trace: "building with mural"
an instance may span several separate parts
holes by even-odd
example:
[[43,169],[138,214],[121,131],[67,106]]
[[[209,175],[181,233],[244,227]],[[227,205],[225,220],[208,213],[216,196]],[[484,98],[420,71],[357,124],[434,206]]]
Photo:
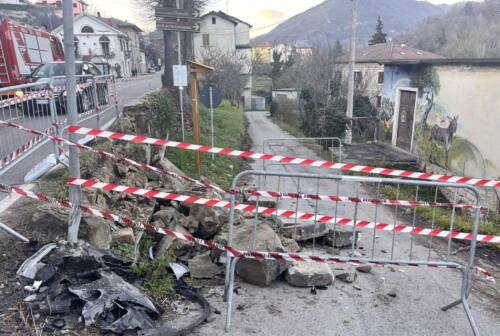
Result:
[[[481,178],[500,178],[500,150],[496,147],[500,142],[500,96],[497,91],[500,86],[500,59],[448,59],[438,55],[400,45],[395,47],[391,44],[376,45],[377,53],[358,52],[359,61],[356,67],[357,76],[369,76],[376,79],[368,80],[369,91],[375,98],[380,120],[378,140],[391,145],[396,148],[416,155],[424,168],[429,171]],[[490,199],[500,200],[500,194]]]
[[385,119],[386,134],[391,134],[384,139],[394,146],[418,155],[421,160],[461,175],[494,178],[500,177],[500,151],[496,146],[500,141],[500,133],[497,128],[500,123],[500,96],[497,91],[500,84],[500,59],[436,59],[415,62],[395,61],[384,64],[384,75],[386,79],[383,87],[381,112]]

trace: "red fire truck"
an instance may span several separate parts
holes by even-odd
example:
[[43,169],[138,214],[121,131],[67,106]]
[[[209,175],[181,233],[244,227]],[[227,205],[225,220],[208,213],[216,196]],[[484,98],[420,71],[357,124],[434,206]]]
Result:
[[5,87],[22,84],[26,83],[26,77],[30,75],[39,65],[56,61],[64,61],[64,52],[60,40],[55,36],[41,29],[6,19],[1,22],[0,27],[0,87]]

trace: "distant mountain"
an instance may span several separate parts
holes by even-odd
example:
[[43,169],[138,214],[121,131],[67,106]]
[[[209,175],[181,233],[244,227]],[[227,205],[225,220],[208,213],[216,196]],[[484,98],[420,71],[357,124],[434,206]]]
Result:
[[500,57],[500,44],[499,40],[500,32],[500,0],[486,0],[483,2],[472,2],[462,3],[455,6],[446,14],[428,18],[397,38],[398,41],[404,42],[414,47],[425,50],[437,53],[445,56],[457,58],[467,58],[471,57],[486,58]]
[[[256,37],[253,41],[254,45],[265,41],[272,44],[285,43],[301,46],[309,46],[317,44],[330,44],[336,41],[347,42],[351,35],[351,24],[352,2],[348,0],[328,0],[291,18],[278,26],[269,33]],[[362,44],[366,44],[375,30],[377,17],[381,16],[384,22],[386,32],[390,36],[398,35],[430,16],[446,13],[450,7],[446,5],[434,5],[425,1],[409,0],[359,0],[358,29],[358,39]]]

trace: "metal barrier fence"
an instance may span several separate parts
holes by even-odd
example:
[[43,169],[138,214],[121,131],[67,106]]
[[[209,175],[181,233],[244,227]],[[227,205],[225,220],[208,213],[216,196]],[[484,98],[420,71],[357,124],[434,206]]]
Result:
[[[394,195],[397,200],[409,199],[418,202],[440,202],[441,192],[447,189],[458,196],[458,191],[470,193],[475,202],[473,209],[460,209],[456,195],[451,207],[442,208],[434,207],[425,209],[430,218],[423,220],[418,207],[410,208],[412,224],[399,225],[400,205],[383,205],[375,203],[354,202],[350,204],[329,201],[325,202],[318,198],[313,199],[291,198],[251,196],[257,207],[253,220],[252,236],[247,246],[233,246],[235,207],[239,193],[232,193],[227,246],[254,252],[257,245],[257,233],[259,225],[266,222],[273,226],[275,245],[269,259],[281,261],[303,259],[324,262],[343,263],[427,267],[457,269],[462,272],[462,285],[459,300],[441,309],[445,311],[457,305],[462,304],[474,335],[480,334],[468,304],[471,289],[481,212],[481,200],[478,191],[473,187],[449,183],[366,177],[293,173],[245,171],[234,178],[232,187],[235,191],[243,180],[255,180],[255,188],[263,190],[275,190],[279,193],[310,194],[318,195],[322,193],[344,197],[362,198],[375,193],[379,200],[384,195]],[[453,237],[458,238],[454,231],[458,223],[469,222],[474,231],[466,237],[471,241],[468,261],[453,260],[452,245]],[[226,332],[230,332],[232,313],[235,274],[239,258],[227,252],[225,290],[227,305]],[[298,241],[305,241],[309,243],[302,255],[295,254],[290,258],[283,258],[275,243],[282,237],[293,238]],[[259,206],[265,201],[275,201],[275,208],[265,212],[271,216],[259,216]],[[449,233],[442,235],[436,233],[444,226],[449,229]],[[327,250],[325,244],[333,246]],[[319,253],[325,257],[315,257]]]
[[[281,150],[285,147],[290,151],[294,152],[294,156],[299,148],[306,148],[310,150],[320,157],[332,161],[342,162],[343,147],[342,140],[337,137],[320,137],[316,138],[301,138],[279,139],[268,139],[263,141],[263,153],[267,153],[271,150],[272,154],[277,154],[275,148],[277,146]],[[290,164],[278,163],[270,163],[266,161],[263,161],[263,170],[266,171],[269,167],[278,166],[284,166]]]
[[[67,123],[66,117],[67,113],[65,76],[57,76],[36,83],[4,88],[0,88],[0,120],[11,121],[22,126],[38,130],[48,134],[62,136],[66,129]],[[77,76],[77,105],[79,121],[83,122],[95,118],[97,127],[101,128],[101,113],[114,106],[118,114],[118,107],[115,80],[112,76]],[[46,137],[18,131],[12,128],[0,125],[0,175],[5,173],[17,160],[35,150],[47,142]],[[62,151],[54,143],[54,153],[57,159]]]

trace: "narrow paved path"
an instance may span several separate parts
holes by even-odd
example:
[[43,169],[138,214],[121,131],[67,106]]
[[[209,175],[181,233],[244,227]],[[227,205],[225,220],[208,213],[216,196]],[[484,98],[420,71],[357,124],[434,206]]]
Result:
[[[267,335],[278,336],[313,335],[317,336],[348,335],[370,336],[375,335],[472,335],[471,329],[461,305],[445,313],[440,308],[458,298],[461,284],[461,274],[455,270],[404,267],[375,267],[371,274],[360,274],[353,285],[338,281],[326,291],[318,291],[318,295],[311,295],[309,289],[293,288],[280,279],[267,288],[260,288],[240,282],[239,294],[235,296],[233,315],[233,327],[230,335]],[[384,259],[409,259],[410,252],[413,260],[427,260],[430,254],[431,260],[443,260],[442,243],[434,240],[433,248],[429,249],[430,240],[414,239],[408,235],[363,230],[357,252],[366,256]],[[367,184],[359,185],[352,182],[322,181],[291,178],[269,178],[253,181],[254,187],[265,190],[332,195],[370,197]],[[470,300],[476,320],[483,335],[498,335],[500,328],[500,316],[498,304],[498,286],[479,280],[475,284],[482,290],[474,290]],[[261,152],[263,140],[281,138],[294,139],[269,120],[267,113],[248,111],[249,133],[254,143],[253,150]],[[354,218],[354,206],[345,204],[299,200],[299,205],[293,200],[280,200],[278,208],[315,212],[316,206],[320,214]],[[357,213],[358,219],[374,220],[391,224],[395,222],[395,208],[379,207],[376,212],[374,206],[360,205]],[[305,158],[319,159],[315,153],[294,141],[266,148],[266,152]],[[225,305],[220,298],[212,298],[211,303],[224,313],[213,322],[204,326],[196,335],[222,335],[225,316]],[[284,172],[335,174],[335,172],[306,167],[276,165],[265,169]],[[325,250],[318,246],[314,252],[310,245],[305,252],[324,254]],[[337,272],[350,267],[335,264],[332,268]],[[253,162],[253,169],[262,170],[262,162]],[[386,295],[392,290],[396,290],[396,298]],[[348,256],[350,249],[335,252]]]

